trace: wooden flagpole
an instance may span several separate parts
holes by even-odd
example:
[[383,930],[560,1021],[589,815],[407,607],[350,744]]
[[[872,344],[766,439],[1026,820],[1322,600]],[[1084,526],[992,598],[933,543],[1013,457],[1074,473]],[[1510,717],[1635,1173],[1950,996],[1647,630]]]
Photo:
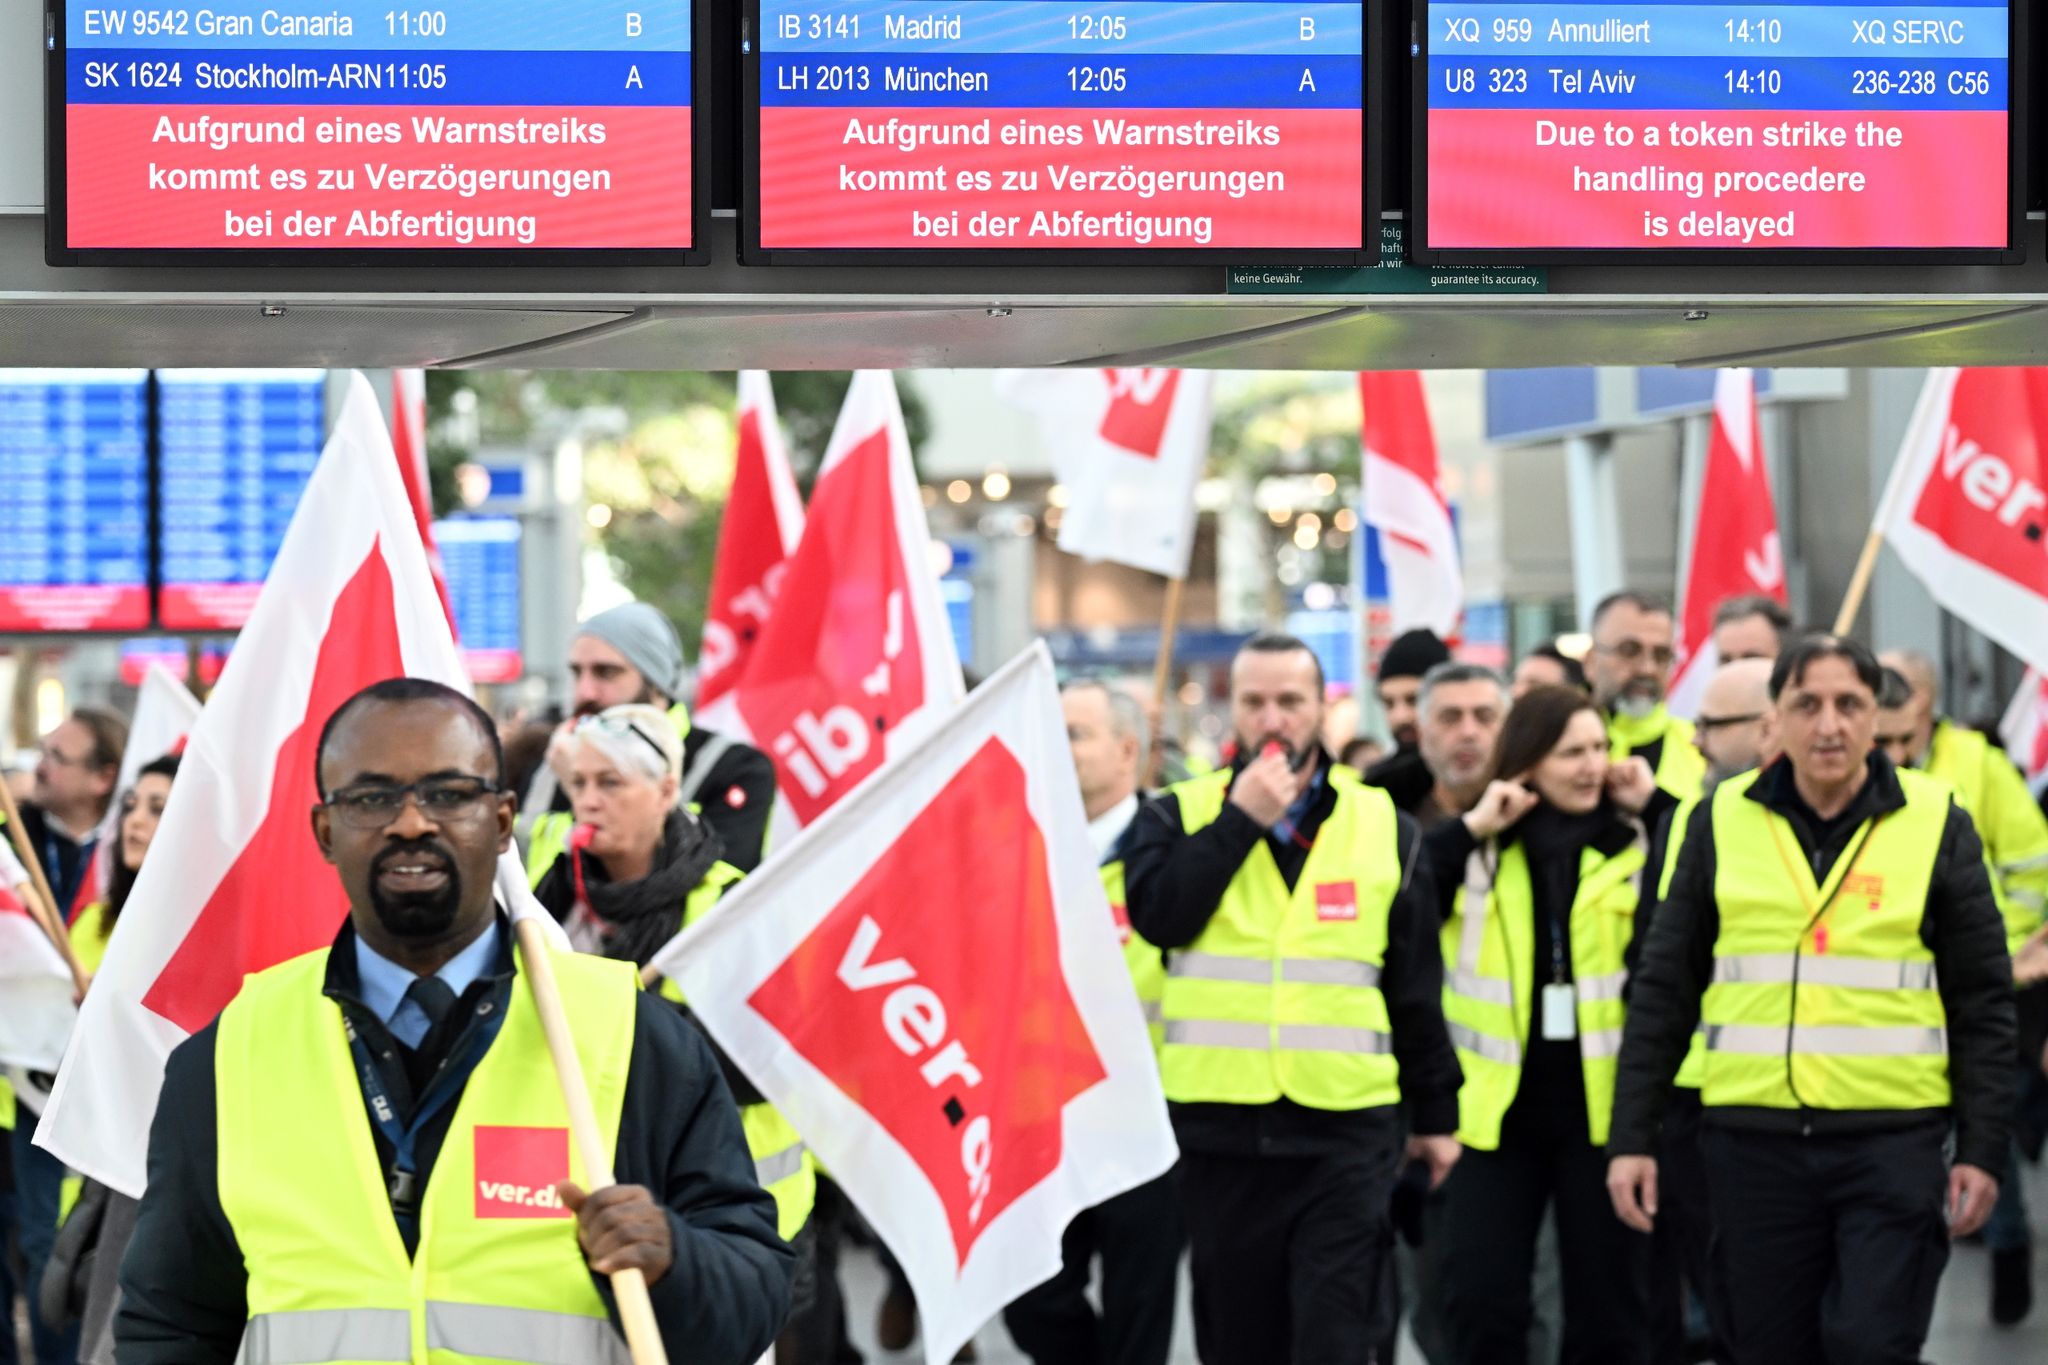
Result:
[[[537,920],[522,916],[514,919],[523,970],[537,1008],[564,1099],[573,1140],[581,1154],[591,1194],[616,1183],[610,1155],[602,1143],[592,1101],[555,980],[544,934]],[[636,1267],[612,1273],[610,1280],[634,1365],[668,1365],[653,1310],[644,1273]]]
[[9,837],[19,859],[28,873],[35,893],[28,908],[33,919],[55,946],[73,977],[75,988],[82,997],[88,983],[88,977],[73,950],[52,890],[37,855],[28,842],[24,823],[11,790],[0,778],[0,815],[4,815]]
[[1168,579],[1162,622],[1160,640],[1153,681],[1153,694],[1158,722],[1154,727],[1144,768],[1140,775],[1141,784],[1149,781],[1164,750],[1168,695],[1173,655],[1185,584],[1184,575]]
[[1840,636],[1849,634],[1874,572],[1883,538],[1882,532],[1874,527],[1867,537],[1834,623],[1833,633]]

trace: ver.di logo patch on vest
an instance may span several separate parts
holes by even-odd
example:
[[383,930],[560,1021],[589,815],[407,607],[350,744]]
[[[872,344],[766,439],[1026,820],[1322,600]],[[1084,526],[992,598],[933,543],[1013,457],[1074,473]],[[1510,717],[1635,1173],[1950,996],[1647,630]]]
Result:
[[1317,915],[1319,921],[1356,921],[1358,916],[1356,884],[1352,879],[1336,882],[1319,882],[1315,888]]
[[1121,943],[1127,944],[1131,941],[1134,931],[1130,921],[1126,904],[1119,901],[1110,901],[1111,915]]
[[568,1130],[564,1127],[476,1126],[474,1148],[476,1219],[559,1219],[573,1216],[560,1202],[554,1186],[570,1176]]
[[1865,900],[1868,910],[1875,912],[1882,908],[1884,880],[1881,876],[1864,872],[1853,872],[1845,877],[1838,892],[1838,896],[1851,900]]

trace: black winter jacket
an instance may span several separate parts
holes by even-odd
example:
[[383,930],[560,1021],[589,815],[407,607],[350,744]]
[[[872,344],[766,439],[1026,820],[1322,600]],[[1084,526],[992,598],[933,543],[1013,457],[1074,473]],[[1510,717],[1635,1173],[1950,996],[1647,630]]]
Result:
[[[2005,1167],[2014,1101],[2015,1018],[2011,972],[2002,922],[1986,872],[1981,842],[1968,815],[1951,803],[1922,922],[1921,938],[1934,955],[1948,1030],[1956,1160],[1995,1172]],[[1669,895],[1654,910],[1639,970],[1632,982],[1608,1149],[1615,1155],[1653,1155],[1675,1074],[1699,1019],[1702,996],[1711,979],[1719,919],[1714,893],[1718,856],[1711,833],[1711,800],[1696,806],[1685,831]],[[1906,804],[1895,767],[1880,753],[1870,755],[1868,779],[1847,810],[1822,830],[1796,790],[1790,761],[1782,758],[1762,772],[1744,796],[1787,818],[1818,880],[1823,878],[1858,839],[1864,823]],[[1898,1129],[1923,1123],[1931,1116],[1926,1110],[1831,1110],[1720,1106],[1705,1110],[1706,1121],[1726,1127],[1785,1133],[1831,1134]],[[1743,850],[1745,856],[1777,856],[1767,850]]]

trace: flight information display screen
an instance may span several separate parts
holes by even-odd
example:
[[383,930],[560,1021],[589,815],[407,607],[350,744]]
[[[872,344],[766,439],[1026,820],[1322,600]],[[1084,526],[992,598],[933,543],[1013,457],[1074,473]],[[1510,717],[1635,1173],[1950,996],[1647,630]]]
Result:
[[160,626],[169,630],[235,630],[244,624],[320,454],[326,436],[325,371],[158,371],[161,466]]
[[1416,198],[1424,257],[1502,260],[1583,253],[1923,253],[1952,256],[2005,252],[2016,240],[2011,52],[2015,25],[2005,3],[1947,0],[1911,7],[1839,3],[1529,3],[1512,0],[1429,0],[1416,72]]
[[1365,5],[1304,0],[1150,0],[1088,5],[1037,0],[963,0],[946,6],[897,0],[757,0],[749,68],[748,256],[771,260],[777,253],[1086,256],[1365,259],[1378,240],[1368,209],[1369,146]]
[[676,259],[697,245],[691,0],[432,0],[418,9],[372,0],[220,0],[206,7],[63,0],[50,71],[53,184],[49,251],[58,264],[164,250],[292,257],[328,251],[382,261],[397,253],[563,258],[566,252]]
[[8,490],[0,500],[0,631],[82,631],[142,629],[150,623],[147,371],[0,370],[0,486]]
[[516,681],[524,674],[521,634],[521,585],[520,564],[522,525],[516,516],[459,516],[434,522],[435,543],[440,553],[464,665],[475,683],[504,683]]

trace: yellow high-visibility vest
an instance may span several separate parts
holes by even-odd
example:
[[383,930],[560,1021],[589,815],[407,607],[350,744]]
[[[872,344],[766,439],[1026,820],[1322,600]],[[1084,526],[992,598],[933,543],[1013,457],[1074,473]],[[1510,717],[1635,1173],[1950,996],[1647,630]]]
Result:
[[[576,1220],[556,1203],[551,1182],[565,1175],[588,1188],[589,1180],[570,1137],[564,1101],[528,985],[516,981],[499,1033],[465,1085],[422,1198],[418,1249],[408,1258],[391,1206],[340,1007],[322,993],[329,951],[323,948],[252,976],[219,1018],[215,1053],[219,1196],[246,1265],[248,1318],[238,1359],[244,1365],[342,1362],[346,1365],[438,1365],[503,1360],[561,1365],[624,1365],[629,1358],[578,1244]],[[551,958],[606,1148],[615,1149],[631,1053],[638,986],[630,963],[559,953]]]
[[1786,818],[1748,797],[1755,773],[1722,782],[1711,798],[1719,927],[1711,982],[1701,1003],[1708,1055],[1701,1099],[1705,1105],[1842,1110],[1944,1108],[1951,1102],[1945,1012],[1938,992],[1934,956],[1920,937],[1927,896],[1953,794],[1945,782],[1914,771],[1901,770],[1906,806],[1861,825],[1821,885]]
[[[794,1238],[809,1218],[815,1205],[817,1170],[815,1158],[791,1123],[766,1101],[739,1106],[743,1129],[758,1183],[775,1199],[779,1234],[786,1242]],[[721,860],[714,863],[686,899],[683,923],[686,927],[708,912],[731,885],[743,879],[743,872]],[[680,1004],[688,1003],[673,979],[664,979],[660,988],[663,997]]]
[[[1682,801],[1672,814],[1663,867],[1659,873],[1658,896],[1660,901],[1668,897],[1687,827],[1702,798],[1696,796]],[[1696,1091],[1701,1087],[1705,1069],[1705,1036],[1703,1026],[1695,1029],[1683,1061],[1674,1079],[1674,1085]]]
[[[1441,933],[1446,968],[1444,1015],[1465,1076],[1459,1095],[1461,1143],[1482,1150],[1498,1149],[1502,1122],[1519,1089],[1539,971],[1534,900],[1526,849],[1518,841],[1502,847],[1491,842],[1473,852],[1457,907]],[[1610,857],[1590,847],[1582,850],[1578,881],[1569,915],[1577,1042],[1581,1057],[1590,1142],[1604,1146],[1610,1124],[1624,1016],[1625,962],[1646,859],[1646,842],[1639,825],[1629,846]]]
[[1610,746],[1610,761],[1619,763],[1634,752],[1662,740],[1654,775],[1657,786],[1679,800],[1699,797],[1704,790],[1707,773],[1706,760],[1697,747],[1691,722],[1671,716],[1662,704],[1640,720],[1616,713],[1606,720]]
[[1119,934],[1128,971],[1145,1017],[1155,1053],[1159,1052],[1163,1039],[1162,1004],[1166,981],[1166,968],[1162,951],[1135,931],[1128,916],[1124,866],[1120,859],[1101,864],[1099,874]]
[[2008,952],[2016,953],[2044,921],[2044,893],[2048,893],[2048,823],[2017,767],[1983,735],[1943,720],[1935,726],[1925,771],[1953,786],[1957,801],[1972,818],[1983,842],[1987,867],[2006,928]]
[[[1394,1104],[1400,1098],[1388,1011],[1379,987],[1387,940],[1388,912],[1402,881],[1396,812],[1385,791],[1364,786],[1347,768],[1326,770],[1337,803],[1320,829],[1293,890],[1288,889],[1264,837],[1249,852],[1201,935],[1187,948],[1169,953],[1163,1000],[1162,1080],[1169,1100],[1259,1105],[1282,1099],[1324,1110],[1350,1110]],[[1183,829],[1191,834],[1213,822],[1222,810],[1233,774],[1226,770],[1174,785]]]

